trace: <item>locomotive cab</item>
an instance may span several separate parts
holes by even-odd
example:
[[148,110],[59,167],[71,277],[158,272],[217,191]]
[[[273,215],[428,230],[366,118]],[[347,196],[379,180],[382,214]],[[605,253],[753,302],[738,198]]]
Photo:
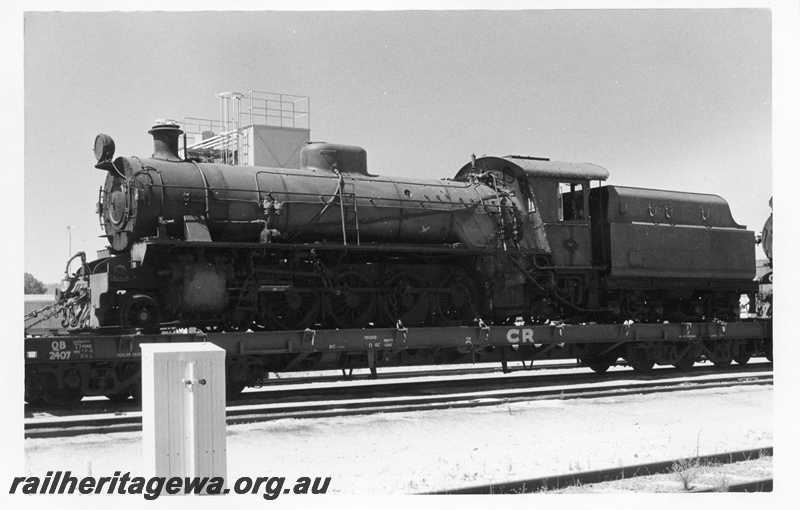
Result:
[[528,181],[541,205],[542,225],[547,236],[554,264],[558,266],[590,266],[592,262],[592,253],[591,236],[588,211],[588,194],[589,180],[529,176]]
[[575,164],[551,161],[547,159],[522,156],[506,156],[502,158],[485,157],[477,159],[474,166],[466,165],[456,176],[456,180],[465,180],[471,172],[490,172],[497,175],[497,181],[508,184],[515,181],[518,191],[519,207],[524,210],[525,237],[537,240],[535,245],[519,246],[546,255],[546,263],[554,266],[586,269],[592,265],[592,240],[589,213],[589,190],[591,180],[605,181],[609,174],[604,168],[591,164]]

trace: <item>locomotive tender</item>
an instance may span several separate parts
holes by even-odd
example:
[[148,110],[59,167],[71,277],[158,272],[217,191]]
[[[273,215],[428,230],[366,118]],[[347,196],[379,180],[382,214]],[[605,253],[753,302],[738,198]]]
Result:
[[152,158],[113,157],[113,142],[106,134],[96,137],[97,168],[107,172],[97,209],[110,245],[105,255],[78,271],[92,298],[72,307],[67,322],[72,330],[111,328],[156,330],[162,326],[195,326],[210,330],[302,329],[312,327],[356,328],[398,324],[406,326],[464,324],[480,319],[491,324],[511,323],[520,318],[531,324],[552,320],[586,322],[734,319],[740,315],[740,295],[754,296],[755,234],[734,222],[727,202],[718,196],[613,186],[589,187],[608,178],[608,171],[593,164],[572,164],[520,156],[475,158],[447,180],[395,178],[369,174],[363,148],[314,142],[302,148],[302,169],[222,165],[182,159],[178,154],[180,128],[167,122],[152,128],[155,148]]

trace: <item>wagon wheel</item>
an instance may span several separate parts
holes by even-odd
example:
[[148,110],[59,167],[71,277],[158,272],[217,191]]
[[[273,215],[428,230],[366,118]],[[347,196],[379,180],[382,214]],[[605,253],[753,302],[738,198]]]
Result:
[[716,367],[723,368],[730,366],[733,360],[732,346],[730,342],[724,341],[711,341],[703,343],[708,351],[706,354],[709,359]]
[[43,397],[46,402],[51,405],[61,407],[67,407],[75,405],[82,400],[83,396],[81,389],[81,383],[80,376],[76,371],[71,371],[64,375],[64,388],[59,388],[57,380],[54,374],[48,374],[44,381],[43,390]]
[[263,295],[261,308],[264,315],[276,328],[281,330],[304,329],[313,326],[320,310],[321,299],[317,290],[297,288],[281,292],[271,292]]
[[682,371],[690,370],[693,366],[696,360],[695,357],[688,353],[685,353],[675,364],[674,362],[673,366]]
[[717,367],[721,368],[725,368],[730,366],[733,360],[732,356],[725,356],[723,357],[719,357],[715,360],[712,360],[712,363]]
[[159,322],[158,305],[155,299],[148,295],[144,294],[136,294],[127,299],[122,306],[120,313],[120,322],[123,327],[130,328],[141,328],[157,326]]
[[140,363],[126,362],[115,363],[114,368],[117,380],[121,383],[122,390],[112,395],[105,395],[110,401],[121,401],[125,400],[130,396],[136,401],[141,401],[141,367]]
[[385,317],[394,324],[400,321],[405,326],[417,326],[423,323],[428,315],[430,307],[430,296],[426,289],[425,283],[422,278],[409,271],[401,271],[392,276],[387,285],[390,290],[382,296],[381,303],[382,311]]
[[580,359],[581,363],[582,364],[589,367],[593,371],[597,373],[605,373],[612,365],[616,363],[617,357],[609,355],[600,356],[591,358]]
[[456,270],[450,270],[436,283],[436,290],[432,302],[432,309],[437,322],[455,322],[469,324],[475,319],[477,306],[478,294],[476,286],[472,279],[462,271]]
[[742,342],[738,342],[734,349],[733,359],[736,363],[740,365],[744,365],[748,363],[752,356],[752,352],[748,352],[746,345]]
[[356,271],[345,271],[333,279],[333,290],[325,295],[324,305],[327,318],[338,328],[359,328],[368,325],[374,318],[378,304],[378,295],[373,284],[368,277]]
[[229,399],[236,397],[244,390],[247,385],[248,377],[247,369],[239,363],[232,363],[226,367],[226,397]]
[[33,397],[35,396],[30,396],[26,395],[24,398],[24,402],[29,406],[36,407],[44,405],[46,402],[43,397],[39,396]]
[[601,374],[606,372],[610,368],[610,364],[606,363],[590,363],[592,364],[588,364],[589,368],[596,373]]
[[139,377],[130,385],[129,390],[131,397],[137,402],[141,402],[143,397],[142,396],[142,382],[141,377]]
[[654,360],[650,359],[646,348],[640,345],[639,346],[633,345],[635,346],[629,346],[625,355],[625,360],[635,371],[643,373],[649,373],[655,364]]

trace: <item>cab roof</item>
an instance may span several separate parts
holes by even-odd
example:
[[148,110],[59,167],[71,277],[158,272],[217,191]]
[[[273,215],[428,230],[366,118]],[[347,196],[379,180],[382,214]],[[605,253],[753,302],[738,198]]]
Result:
[[[605,168],[589,163],[571,163],[551,161],[545,159],[511,155],[502,157],[481,157],[476,160],[475,167],[478,171],[502,171],[506,168],[510,168],[515,174],[525,174],[529,177],[540,177],[561,179],[565,181],[584,180],[597,180],[604,181],[608,179],[609,173]],[[456,180],[465,180],[472,171],[472,164],[470,163],[461,168],[456,176]]]

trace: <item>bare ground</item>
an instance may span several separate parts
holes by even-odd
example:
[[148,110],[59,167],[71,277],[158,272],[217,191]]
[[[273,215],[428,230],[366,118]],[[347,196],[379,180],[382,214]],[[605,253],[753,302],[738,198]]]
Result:
[[[253,424],[229,426],[227,438],[228,480],[243,476],[332,477],[329,494],[408,494],[568,473],[753,448],[772,446],[772,386],[753,386],[583,400],[545,400],[475,408],[309,419],[285,419]],[[133,476],[143,473],[141,433],[122,433],[53,440],[26,439],[27,475],[36,476],[52,470],[71,470],[77,475],[111,476],[114,471],[131,472]],[[616,486],[601,489],[615,491],[656,491],[658,486]]]

